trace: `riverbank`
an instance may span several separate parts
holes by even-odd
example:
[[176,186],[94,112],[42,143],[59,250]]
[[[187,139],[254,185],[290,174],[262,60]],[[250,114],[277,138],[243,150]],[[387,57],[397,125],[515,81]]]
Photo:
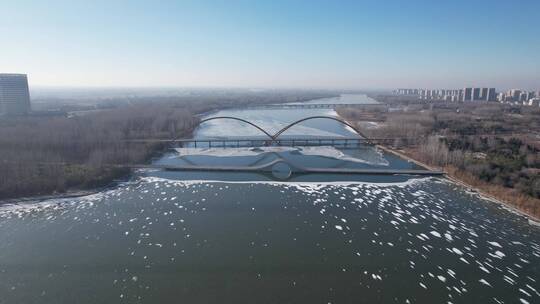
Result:
[[499,193],[503,192],[508,193],[508,190],[496,185],[482,185],[480,180],[476,180],[473,184],[470,180],[475,178],[471,176],[467,179],[462,177],[467,173],[449,166],[439,167],[434,167],[418,160],[413,157],[411,151],[403,150],[399,151],[383,146],[378,145],[377,147],[388,153],[391,153],[430,170],[439,170],[444,171],[447,179],[456,184],[476,193],[482,197],[493,202],[501,205],[510,210],[527,218],[531,221],[531,224],[540,225],[540,217],[530,212],[517,208],[508,198],[515,198],[516,193],[510,193],[510,195],[502,195]]
[[42,201],[54,199],[59,199],[76,198],[90,195],[95,194],[103,190],[105,188],[97,188],[92,190],[69,190],[65,193],[61,193],[46,195],[33,196],[25,197],[21,197],[10,199],[0,200],[0,206],[5,205],[12,205],[24,203],[40,202]]
[[[490,194],[487,189],[488,188],[482,187],[474,186],[460,179],[453,173],[446,168],[446,177],[454,183],[472,190],[472,191],[477,192],[480,196],[493,202],[502,205],[506,208],[529,219],[529,223],[535,225],[540,225],[540,217],[533,214],[519,209],[513,205],[508,201],[504,199],[500,196]],[[502,188],[498,190],[503,190]]]

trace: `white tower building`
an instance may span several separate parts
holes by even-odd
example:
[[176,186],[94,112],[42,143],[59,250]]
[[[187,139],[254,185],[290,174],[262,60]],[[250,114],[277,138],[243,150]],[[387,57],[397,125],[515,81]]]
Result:
[[0,73],[0,115],[27,115],[30,111],[30,99],[27,75],[25,74],[4,74]]

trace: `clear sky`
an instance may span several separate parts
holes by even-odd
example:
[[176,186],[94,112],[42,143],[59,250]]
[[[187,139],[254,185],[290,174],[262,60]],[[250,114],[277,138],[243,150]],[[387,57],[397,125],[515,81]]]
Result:
[[297,0],[149,1],[84,0],[51,1],[0,0],[0,72],[28,73],[31,85],[72,86],[170,86],[180,87],[201,86],[337,88],[367,89],[372,88],[494,86],[500,88],[514,87],[540,89],[540,0],[522,0],[382,1]]

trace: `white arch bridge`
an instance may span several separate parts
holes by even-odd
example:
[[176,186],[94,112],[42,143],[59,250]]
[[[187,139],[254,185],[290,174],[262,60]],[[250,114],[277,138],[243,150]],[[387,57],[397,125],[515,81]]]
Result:
[[[303,118],[288,124],[273,134],[253,122],[241,118],[229,116],[216,116],[200,120],[198,125],[215,120],[230,120],[237,121],[251,126],[260,132],[262,138],[250,136],[243,137],[241,133],[237,136],[229,137],[199,138],[152,139],[139,139],[126,140],[130,142],[153,142],[176,143],[183,147],[187,146],[194,147],[220,147],[225,148],[242,147],[281,146],[332,146],[345,148],[352,147],[357,147],[361,145],[392,144],[399,139],[393,138],[370,138],[356,127],[348,122],[338,118],[330,116],[312,116]],[[322,119],[335,121],[353,130],[357,136],[315,136],[283,137],[284,133],[293,127],[306,121]]]
[[[179,143],[183,146],[190,144],[195,147],[199,146],[218,147],[225,147],[268,146],[272,145],[277,146],[340,146],[344,147],[355,146],[362,144],[374,144],[370,138],[353,125],[345,121],[335,117],[329,116],[312,116],[300,119],[288,124],[273,134],[256,124],[245,119],[229,116],[217,116],[204,119],[199,121],[199,125],[215,120],[234,120],[251,126],[259,131],[263,135],[263,139],[259,139],[251,137],[212,138],[194,139],[176,139],[171,141]],[[353,130],[358,136],[354,137],[331,137],[325,136],[286,138],[282,138],[281,135],[291,128],[306,121],[317,119],[323,119],[335,121]],[[384,139],[379,139],[375,141],[380,143]],[[390,141],[386,138],[386,142]]]

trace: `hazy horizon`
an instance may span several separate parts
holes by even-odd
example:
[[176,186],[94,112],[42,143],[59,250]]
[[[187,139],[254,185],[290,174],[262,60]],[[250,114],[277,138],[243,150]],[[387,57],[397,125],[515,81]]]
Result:
[[387,90],[400,87],[457,88],[473,86],[540,90],[540,29],[534,15],[528,16],[522,12],[540,11],[540,2],[529,0],[517,4],[504,1],[459,1],[448,2],[416,1],[405,6],[399,1],[380,3],[373,1],[264,1],[162,1],[159,5],[140,1],[94,1],[90,3],[82,1],[21,1],[4,3],[0,12],[0,34],[5,42],[0,59],[0,73],[27,73],[31,87],[112,88],[250,88],[273,89]]

